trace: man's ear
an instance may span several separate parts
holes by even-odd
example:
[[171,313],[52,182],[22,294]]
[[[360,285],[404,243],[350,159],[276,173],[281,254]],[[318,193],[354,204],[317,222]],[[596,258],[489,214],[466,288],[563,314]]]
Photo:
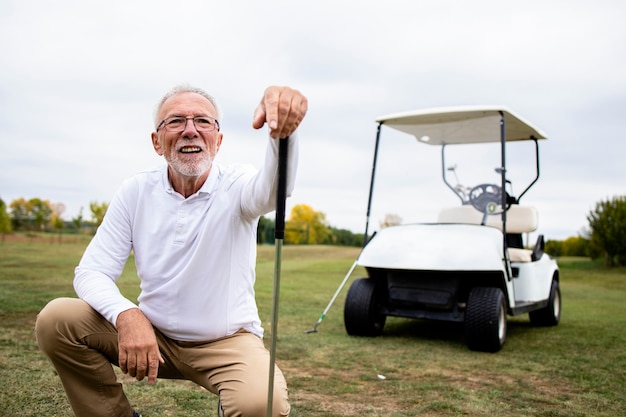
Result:
[[217,150],[218,152],[220,148],[222,143],[223,138],[223,134],[218,132],[217,137]]
[[152,132],[151,137],[153,146],[156,152],[159,156],[162,156],[163,154],[163,150],[161,146],[160,141],[158,137],[158,133],[156,132]]

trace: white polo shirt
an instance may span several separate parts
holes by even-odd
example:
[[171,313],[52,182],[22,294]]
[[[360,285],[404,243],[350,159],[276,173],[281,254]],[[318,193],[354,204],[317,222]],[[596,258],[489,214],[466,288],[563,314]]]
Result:
[[[134,255],[141,288],[139,307],[153,325],[170,338],[185,341],[200,341],[217,339],[245,329],[261,337],[263,332],[257,309],[254,291],[256,256],[256,231],[259,216],[275,209],[278,141],[270,138],[263,168],[259,171],[239,165],[224,167],[214,164],[206,181],[198,192],[186,198],[174,191],[168,179],[167,166],[137,174],[124,182],[110,203],[102,224],[87,248],[75,272],[74,287],[77,295],[115,325],[119,313],[137,306],[121,295],[116,283],[132,250]],[[297,137],[292,135],[289,142],[287,196],[293,189],[297,164]]]

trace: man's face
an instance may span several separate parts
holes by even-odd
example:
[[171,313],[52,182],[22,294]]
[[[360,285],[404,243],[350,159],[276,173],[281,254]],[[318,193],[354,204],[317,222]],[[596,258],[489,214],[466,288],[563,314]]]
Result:
[[[165,158],[170,168],[170,174],[175,176],[190,177],[201,177],[208,174],[222,141],[222,134],[216,129],[209,132],[200,132],[196,130],[193,120],[188,119],[183,132],[170,132],[162,125],[157,132],[152,133],[152,140],[155,151]],[[158,120],[163,120],[175,116],[180,116],[189,118],[203,116],[217,119],[217,112],[213,105],[205,98],[198,94],[187,92],[177,94],[167,99],[163,104],[158,114]]]

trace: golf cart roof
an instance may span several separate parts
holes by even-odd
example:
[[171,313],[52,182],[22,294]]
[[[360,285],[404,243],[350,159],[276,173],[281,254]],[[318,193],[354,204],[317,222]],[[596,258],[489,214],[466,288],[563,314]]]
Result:
[[444,107],[419,110],[388,115],[377,118],[377,122],[414,136],[420,142],[432,145],[463,144],[497,142],[501,142],[500,120],[503,115],[505,122],[506,142],[540,139],[546,139],[545,134],[503,106],[461,106],[459,107]]

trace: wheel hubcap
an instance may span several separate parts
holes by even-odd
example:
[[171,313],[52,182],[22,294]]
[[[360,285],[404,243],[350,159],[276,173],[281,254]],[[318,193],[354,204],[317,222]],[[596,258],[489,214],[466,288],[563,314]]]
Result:
[[498,336],[501,343],[503,343],[505,339],[506,335],[506,315],[504,310],[505,309],[501,307],[499,311],[498,320]]
[[554,317],[556,318],[560,317],[560,305],[561,301],[560,300],[560,295],[558,291],[555,294],[554,298],[553,309]]

